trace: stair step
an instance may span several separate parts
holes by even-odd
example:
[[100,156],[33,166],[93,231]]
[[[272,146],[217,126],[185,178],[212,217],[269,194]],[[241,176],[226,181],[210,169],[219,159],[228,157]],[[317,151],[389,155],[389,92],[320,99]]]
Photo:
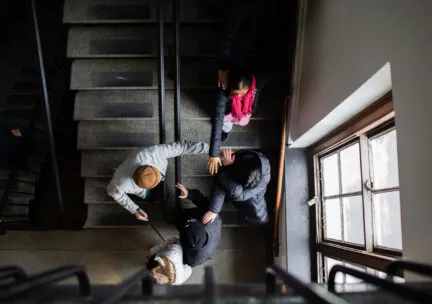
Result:
[[126,119],[159,119],[158,90],[137,90],[129,91],[123,90],[114,91],[81,91],[76,94],[75,103],[74,120],[103,120]]
[[38,104],[41,102],[41,97],[37,95],[9,95],[7,98],[6,102],[6,106],[9,108],[13,109],[14,107],[21,108],[32,109]]
[[[140,227],[148,225],[147,223],[137,220],[134,215],[133,215],[116,203],[111,204],[88,204],[88,213],[85,228],[110,227]],[[167,227],[163,220],[161,204],[156,202],[141,202],[143,203],[138,203],[142,209],[146,211],[150,219],[152,224],[156,225],[158,224],[163,227]]]
[[24,107],[15,107],[17,106],[10,107],[6,106],[4,109],[3,114],[10,119],[14,118],[21,119],[25,119],[30,120],[35,114],[33,109],[32,108]]
[[[280,141],[279,131],[280,129],[280,124],[278,121],[266,119],[261,119],[259,120],[251,120],[247,127],[234,126],[229,138],[226,142],[222,143],[222,148],[226,147],[230,147],[234,149],[248,149],[271,148],[277,148]],[[201,141],[206,142],[210,142],[211,124],[209,120],[183,120],[181,127],[181,138],[185,140]],[[174,129],[173,122],[168,121],[166,125],[167,129]],[[168,137],[167,140],[170,141],[174,139]]]
[[40,82],[22,81],[20,82],[15,82],[14,85],[14,90],[35,91],[37,91],[41,89],[41,85]]
[[103,151],[82,151],[81,170],[81,177],[111,177],[116,169],[120,164],[133,150],[105,150]]
[[[213,114],[215,106],[215,90],[181,90],[181,116],[183,120],[192,119],[210,119]],[[260,96],[256,112],[251,119],[262,119],[269,118],[278,119],[281,115],[283,103],[283,98],[279,97],[272,91],[264,89]],[[173,103],[170,98],[172,96],[169,90],[166,95],[167,102],[166,105],[167,111],[174,111],[173,107]]]
[[[88,204],[88,211],[87,220],[85,226],[86,228],[93,227],[116,227],[121,226],[132,227],[139,226],[142,224],[136,220],[136,218],[118,204],[113,201],[110,203]],[[221,210],[220,215],[222,219],[224,227],[236,227],[244,225],[242,217],[236,209],[229,207]],[[163,221],[162,216],[162,205],[157,202],[148,202],[137,200],[135,202],[143,208],[149,215],[152,221]],[[101,191],[106,189],[102,188],[93,188],[87,189],[92,186],[86,181],[86,196],[89,192],[93,192],[92,195],[96,194],[101,197],[106,200],[111,198]],[[106,179],[106,183],[110,182]]]
[[[18,181],[15,181],[13,184],[12,191],[27,192],[33,194],[35,191],[35,184],[30,184]],[[8,180],[6,179],[0,179],[0,189],[4,189]]]
[[24,215],[28,216],[29,215],[30,207],[28,204],[16,205],[7,204],[4,208],[3,211],[2,216],[11,217],[9,216],[16,215]]
[[[85,178],[85,202],[89,205],[88,216],[92,216],[92,210],[110,210],[114,209],[114,211],[108,211],[109,215],[104,216],[103,224],[97,225],[95,226],[114,226],[114,222],[106,223],[113,220],[112,214],[121,211],[122,207],[116,208],[111,205],[118,205],[111,197],[106,194],[106,187],[110,180],[110,178]],[[236,209],[230,204],[226,202],[221,212],[221,216],[225,226],[238,226],[243,225],[242,218]],[[184,183],[187,187],[199,189],[206,195],[209,195],[210,190],[208,190],[209,186],[205,187],[201,186],[204,182],[198,179],[193,181],[196,183]],[[126,216],[117,222],[119,226],[133,226],[134,218],[131,220]],[[138,197],[133,196],[133,199],[136,203],[145,205],[146,204],[159,204],[155,202],[146,202]],[[191,203],[187,204],[189,208],[193,206]],[[93,205],[100,205],[94,208]],[[209,182],[209,179],[205,180]],[[172,185],[168,185],[169,188]]]
[[[84,202],[88,204],[99,203],[116,203],[111,197],[107,195],[106,191],[106,187],[108,184],[111,178],[85,178],[85,191]],[[87,213],[90,214],[90,211]]]
[[[155,25],[143,25],[141,26],[115,27],[111,26],[87,27],[74,27],[69,30],[68,47],[67,56],[70,58],[114,58],[118,57],[123,58],[158,57],[158,27]],[[180,56],[214,56],[216,48],[216,38],[217,29],[213,24],[205,27],[193,25],[182,26],[180,33],[180,41],[188,41],[188,43],[180,43]],[[166,26],[165,39],[167,45],[174,45],[174,35],[173,26]],[[164,56],[169,56],[167,50]],[[193,40],[187,39],[194,36]]]
[[[87,23],[157,23],[157,1],[149,0],[130,0],[126,1],[118,0],[106,0],[102,2],[84,1],[66,0],[64,8],[63,22],[68,23],[80,24]],[[197,0],[182,0],[180,8],[180,20],[184,23],[210,23],[219,22],[221,18],[223,3],[213,0],[202,3]],[[165,13],[164,22],[172,22],[172,2],[167,0],[164,5]]]
[[[158,78],[157,59],[141,59],[77,59],[72,63],[71,90],[98,90],[107,89],[112,90],[116,89],[120,90],[131,89],[158,89]],[[185,58],[182,60],[181,73],[181,89],[208,89],[215,90],[217,82],[217,71],[215,59],[210,58]],[[173,82],[166,71],[165,76],[165,85],[166,89],[173,89]]]
[[158,88],[157,67],[157,63],[156,59],[121,59],[111,60],[82,59],[73,61],[71,75],[71,90],[78,90],[107,89],[139,89]]
[[159,143],[159,127],[157,121],[143,120],[138,121],[104,121],[98,122],[82,121],[79,123],[78,136],[78,149],[111,149],[109,148],[121,149],[145,146],[150,146]]
[[156,57],[158,49],[158,34],[156,25],[149,26],[119,27],[77,27],[71,28],[69,32],[67,56],[71,58],[89,58],[94,57],[98,58],[109,57]]

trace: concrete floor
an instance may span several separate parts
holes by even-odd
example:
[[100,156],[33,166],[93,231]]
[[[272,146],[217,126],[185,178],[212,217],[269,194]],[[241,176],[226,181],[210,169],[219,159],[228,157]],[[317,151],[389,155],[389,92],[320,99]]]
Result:
[[[41,272],[56,267],[78,264],[86,267],[92,284],[115,284],[146,265],[144,257],[146,249],[160,242],[160,238],[149,225],[142,228],[105,229],[89,229],[78,231],[8,231],[6,235],[0,237],[0,256],[1,266],[12,265],[18,265],[30,274]],[[185,284],[201,284],[203,279],[204,267],[208,265],[214,268],[216,283],[252,283],[263,282],[266,259],[265,252],[265,244],[255,241],[263,238],[262,231],[249,228],[224,228],[222,241],[213,258],[205,264],[194,268],[192,276]],[[165,229],[159,231],[165,238],[176,234],[175,229]]]

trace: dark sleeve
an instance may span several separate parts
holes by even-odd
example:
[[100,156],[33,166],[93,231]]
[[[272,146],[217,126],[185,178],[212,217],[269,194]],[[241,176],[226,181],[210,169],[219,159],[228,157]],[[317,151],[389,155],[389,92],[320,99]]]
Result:
[[221,211],[225,199],[226,193],[224,189],[220,187],[217,183],[215,183],[210,197],[209,208],[209,210],[217,214]]
[[241,185],[232,179],[226,173],[218,175],[218,183],[226,192],[232,200],[237,201],[245,201],[250,199],[262,193],[265,193],[268,184],[270,180],[270,171],[264,173],[259,183],[255,187],[251,188],[245,188]]
[[187,199],[189,199],[194,204],[198,207],[206,210],[207,211],[209,207],[209,202],[207,197],[202,194],[199,190],[195,189],[188,189],[188,194]]
[[219,88],[217,91],[216,97],[215,110],[214,114],[212,118],[212,125],[210,142],[209,157],[218,157],[220,152],[221,140],[222,129],[225,112],[227,104],[229,100],[228,94]]
[[252,108],[252,115],[254,115],[255,114],[261,93],[265,86],[268,78],[267,74],[257,74],[259,73],[255,74],[256,80],[256,92]]

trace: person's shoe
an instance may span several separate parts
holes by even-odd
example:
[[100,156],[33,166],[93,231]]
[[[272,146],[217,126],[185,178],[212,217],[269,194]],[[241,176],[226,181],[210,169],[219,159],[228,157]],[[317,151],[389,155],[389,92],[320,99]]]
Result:
[[222,131],[221,137],[221,141],[223,142],[227,141],[230,135],[230,132],[227,133],[227,132]]

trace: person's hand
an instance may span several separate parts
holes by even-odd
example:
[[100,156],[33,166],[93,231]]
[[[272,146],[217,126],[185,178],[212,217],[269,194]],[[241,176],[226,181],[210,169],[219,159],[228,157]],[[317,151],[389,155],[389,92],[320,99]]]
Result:
[[218,166],[220,166],[222,165],[220,157],[210,157],[207,164],[207,169],[208,169],[210,174],[212,175],[217,174],[218,170]]
[[22,135],[21,130],[19,129],[12,129],[11,132],[15,137],[21,137]]
[[211,211],[209,211],[205,213],[203,217],[202,222],[205,224],[209,223],[213,223],[217,216],[217,214]]
[[137,219],[141,221],[149,221],[149,219],[147,213],[142,210],[143,209],[138,209],[134,214]]
[[218,70],[218,87],[224,89],[222,90],[226,90],[227,88],[228,82],[229,70],[223,71],[225,70]]
[[165,246],[168,247],[173,244],[175,243],[175,239],[170,239],[165,242]]
[[188,195],[188,189],[186,187],[179,183],[177,183],[175,187],[178,189],[180,189],[182,193],[183,194],[179,195],[179,198],[184,199],[186,199]]
[[235,160],[235,156],[231,148],[227,148],[229,149],[223,149],[220,154],[221,154],[222,162],[223,166],[228,166],[233,164]]

